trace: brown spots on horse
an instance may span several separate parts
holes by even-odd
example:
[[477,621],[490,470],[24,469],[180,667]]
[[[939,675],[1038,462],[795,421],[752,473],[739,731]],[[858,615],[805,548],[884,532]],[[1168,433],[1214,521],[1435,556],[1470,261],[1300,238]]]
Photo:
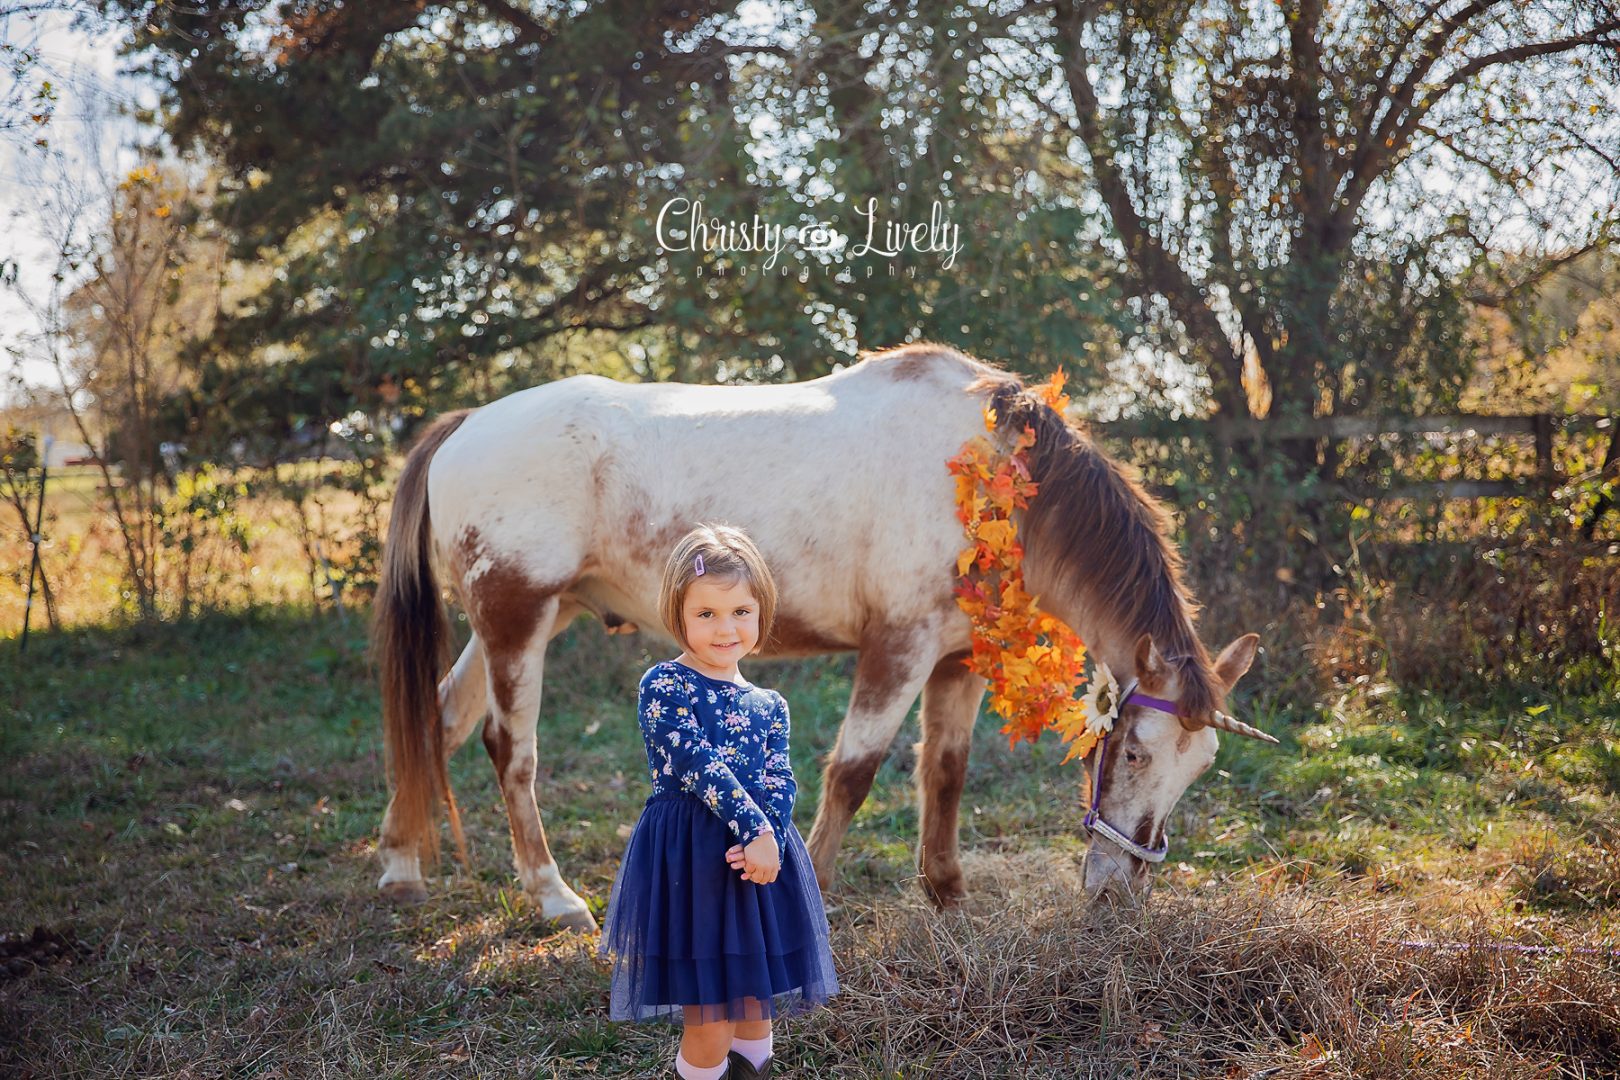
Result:
[[700,515],[691,513],[677,513],[656,522],[647,512],[646,508],[655,505],[651,495],[645,491],[631,488],[621,497],[625,506],[631,508],[625,519],[621,533],[608,541],[619,548],[630,561],[653,568],[661,574],[671,552],[679,541],[702,519]]
[[846,823],[860,807],[869,793],[877,770],[885,756],[882,751],[858,759],[829,761],[824,773],[822,799],[823,805],[835,808],[842,814]]
[[935,368],[942,354],[934,346],[914,344],[878,355],[884,362],[884,372],[897,382],[921,381]]
[[499,562],[476,581],[470,588],[474,628],[484,640],[488,659],[494,703],[503,713],[512,710],[524,657],[535,632],[544,604],[559,588],[535,583],[512,563]]
[[530,577],[516,560],[508,556],[491,553],[475,526],[468,526],[455,544],[453,556],[473,629],[484,642],[495,705],[503,712],[512,709],[524,656],[528,650],[547,600],[569,587],[573,582],[539,582]]
[[919,781],[925,802],[919,851],[919,869],[922,873],[925,892],[936,906],[945,907],[961,899],[965,892],[960,864],[956,857],[958,830],[958,810],[965,783],[968,749],[966,745],[941,747],[925,743],[919,758]]
[[1131,837],[1136,843],[1142,846],[1151,848],[1154,844],[1155,838],[1155,832],[1152,814],[1150,813],[1141,818],[1137,823],[1132,832]]
[[452,545],[451,560],[455,581],[460,582],[465,581],[467,574],[485,552],[486,548],[479,529],[475,526],[465,526]]
[[928,818],[933,819],[932,807],[941,803],[955,811],[963,789],[969,747],[966,740],[971,730],[971,724],[958,732],[949,726],[949,714],[955,695],[960,695],[963,681],[973,677],[961,663],[970,655],[965,649],[946,655],[935,664],[923,694],[922,717],[923,739],[918,745],[918,784],[931,803]]
[[493,715],[485,718],[482,733],[482,741],[491,759],[499,782],[504,786],[506,774],[511,761],[513,741],[511,736]]
[[[935,372],[975,378],[977,382],[1000,380],[1016,382],[1016,378],[992,364],[964,353],[949,345],[937,342],[921,341],[882,351],[863,353],[861,359],[882,364],[884,372],[897,381],[911,381],[923,379]],[[976,387],[968,386],[968,392],[976,392]]]
[[969,653],[960,650],[938,660],[923,691],[921,719],[923,737],[917,746],[917,784],[921,797],[920,839],[917,858],[924,891],[936,906],[947,907],[959,901],[966,894],[958,854],[958,813],[965,782],[973,709],[982,685],[963,664]]
[[855,673],[850,711],[879,712],[894,702],[913,672],[911,639],[908,635],[878,630],[863,635]]
[[536,765],[532,742],[517,759],[517,765],[513,767],[515,743],[507,728],[493,716],[486,718],[481,737],[493,764],[506,806],[516,862],[520,871],[535,869],[553,862],[533,794]]
[[[920,764],[923,785],[930,794],[931,801],[954,807],[958,806],[965,784],[968,750],[967,746],[954,746],[941,748],[925,745]],[[924,842],[943,850],[942,837],[925,835]],[[938,826],[931,819],[927,833],[932,834]]]
[[536,761],[534,755],[528,755],[520,759],[510,778],[510,782],[521,790],[531,790],[536,774]]
[[808,655],[837,651],[846,651],[854,647],[852,642],[840,640],[837,636],[816,627],[791,612],[779,608],[774,617],[771,636],[763,651],[765,655],[774,657]]

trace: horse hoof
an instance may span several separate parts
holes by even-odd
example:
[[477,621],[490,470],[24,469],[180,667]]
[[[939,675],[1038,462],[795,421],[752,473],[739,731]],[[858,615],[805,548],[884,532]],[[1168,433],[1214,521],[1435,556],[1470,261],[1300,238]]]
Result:
[[424,903],[428,898],[428,892],[424,883],[420,880],[401,880],[380,885],[379,889],[384,899],[398,905],[414,905]]
[[928,899],[937,910],[946,911],[959,907],[966,898],[966,890],[958,874],[953,881],[948,879],[937,885],[925,876],[921,880],[923,889]]
[[598,924],[588,910],[577,910],[563,913],[555,917],[554,922],[564,930],[571,930],[589,934],[598,931]]

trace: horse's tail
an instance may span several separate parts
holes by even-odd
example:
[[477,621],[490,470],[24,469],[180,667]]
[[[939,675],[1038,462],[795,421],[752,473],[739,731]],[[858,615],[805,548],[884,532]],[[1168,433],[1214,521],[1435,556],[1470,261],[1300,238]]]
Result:
[[397,486],[374,609],[373,648],[381,679],[385,747],[393,794],[385,846],[415,851],[431,864],[439,856],[438,813],[441,802],[447,807],[460,861],[467,862],[464,835],[448,776],[438,688],[439,674],[450,662],[450,627],[432,564],[432,542],[427,493],[428,468],[436,452],[472,412],[461,410],[441,416],[421,434],[408,454]]

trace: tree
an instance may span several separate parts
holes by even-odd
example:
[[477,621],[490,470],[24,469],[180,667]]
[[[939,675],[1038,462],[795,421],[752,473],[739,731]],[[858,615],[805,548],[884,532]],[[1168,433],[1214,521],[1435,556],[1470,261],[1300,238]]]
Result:
[[35,201],[29,217],[54,252],[51,273],[9,283],[37,326],[22,337],[17,353],[46,361],[57,375],[59,399],[94,457],[124,560],[125,594],[134,613],[143,620],[157,618],[170,598],[184,615],[192,605],[193,555],[214,556],[200,544],[202,526],[235,529],[229,505],[240,492],[236,485],[183,470],[184,420],[171,409],[190,383],[178,356],[189,334],[205,333],[220,303],[220,245],[197,227],[196,207],[207,202],[207,179],[148,155],[121,169],[112,162],[125,153],[101,143],[106,118],[87,112],[82,157],[69,157],[57,148],[27,164]]
[[[194,351],[198,403],[238,430],[284,435],[297,423],[375,408],[388,393],[404,391],[406,411],[568,373],[584,362],[642,378],[801,378],[820,374],[858,349],[927,336],[950,341],[1040,370],[1061,364],[1100,371],[1113,331],[1099,221],[1067,176],[1066,134],[1038,110],[1007,108],[1013,84],[970,67],[1006,23],[936,3],[916,3],[899,20],[864,5],[830,5],[819,22],[807,9],[782,8],[780,24],[764,30],[725,1],[683,6],[611,0],[547,12],[505,3],[206,3],[181,6],[124,0],[106,5],[132,28],[131,53],[168,88],[165,125],[177,146],[202,148],[227,171],[215,212],[233,238],[233,254],[275,266],[274,279]],[[670,200],[701,202],[708,217],[796,226],[834,216],[847,233],[870,198],[886,220],[925,221],[936,198],[970,234],[959,261],[869,262],[840,277],[822,257],[798,249],[765,271],[758,254],[663,251],[653,225]]]
[[208,151],[228,172],[217,213],[231,229],[237,257],[267,257],[280,263],[270,286],[229,318],[196,357],[203,393],[263,430],[299,416],[334,417],[377,404],[390,387],[416,386],[428,398],[452,393],[474,372],[533,352],[551,339],[601,331],[630,333],[660,318],[648,302],[658,260],[647,230],[624,227],[707,169],[724,172],[737,133],[709,116],[731,49],[709,27],[730,8],[722,3],[675,5],[613,0],[565,17],[540,16],[517,4],[339,3],[209,3],[179,6],[131,1],[109,5],[135,28],[131,48],[169,89],[167,126],[176,146]]
[[[1620,19],[1609,0],[1286,0],[1276,3],[1053,0],[1054,37],[1074,124],[1124,254],[1130,290],[1162,306],[1208,374],[1215,405],[1227,415],[1310,415],[1364,411],[1397,402],[1416,386],[1455,399],[1466,378],[1432,379],[1428,362],[1457,356],[1457,283],[1472,281],[1502,301],[1575,255],[1613,242],[1620,222],[1620,125],[1609,99],[1620,71]],[[1426,333],[1434,339],[1416,370],[1401,371],[1395,359]],[[1378,325],[1381,349],[1366,349],[1368,324]]]
[[47,131],[59,98],[59,91],[41,57],[32,25],[38,17],[60,10],[60,3],[0,1],[0,141],[21,140],[42,149],[48,145]]

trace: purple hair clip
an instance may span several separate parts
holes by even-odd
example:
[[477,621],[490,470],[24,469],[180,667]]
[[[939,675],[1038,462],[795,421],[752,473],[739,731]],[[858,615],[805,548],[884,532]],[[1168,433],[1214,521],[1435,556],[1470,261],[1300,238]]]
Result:
[[705,573],[705,567],[703,558],[701,554],[695,556],[694,565],[694,576],[703,576]]

